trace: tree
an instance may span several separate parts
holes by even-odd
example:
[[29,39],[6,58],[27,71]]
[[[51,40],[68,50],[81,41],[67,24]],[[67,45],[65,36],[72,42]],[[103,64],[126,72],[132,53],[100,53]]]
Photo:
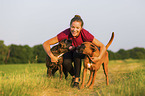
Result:
[[27,45],[22,46],[24,47],[23,50],[24,48],[24,52],[27,52],[25,54],[27,62],[30,63],[34,62],[33,61],[33,49]]
[[31,48],[27,45],[21,46],[23,45],[15,45],[13,43],[10,47],[11,52],[10,53],[10,58],[8,59],[8,63],[28,63],[33,62],[31,61],[33,57],[33,53],[32,48]]
[[0,64],[4,64],[6,59],[7,59],[8,51],[8,47],[5,45],[3,40],[0,40]]
[[111,60],[115,60],[115,53],[110,50],[108,50],[109,58]]
[[124,50],[125,49],[120,49],[117,53],[120,55],[120,59],[128,59],[129,57],[129,52]]
[[134,48],[129,50],[130,56],[131,58],[136,59],[145,59],[145,49],[143,48],[136,47]]
[[[45,62],[46,54],[42,46],[42,44],[38,45],[36,45],[33,47],[32,48],[27,45],[21,46],[23,45],[17,45],[13,44],[9,46],[6,46],[4,43],[4,41],[0,40],[0,64],[9,63],[9,64],[12,63],[12,64],[17,63],[43,63]],[[109,59],[112,60],[119,60],[131,58],[134,59],[145,59],[145,49],[143,48],[135,47],[135,48],[128,50],[121,49],[117,52],[113,52],[109,50],[108,51],[109,55]]]
[[40,63],[44,63],[46,58],[46,54],[43,48],[42,44],[38,45],[37,45],[33,47],[33,55],[34,57],[32,58],[35,58],[36,62]]

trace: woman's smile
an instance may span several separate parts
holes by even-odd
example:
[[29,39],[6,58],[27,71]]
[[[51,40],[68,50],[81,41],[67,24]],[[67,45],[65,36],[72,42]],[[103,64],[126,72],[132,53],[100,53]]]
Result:
[[72,35],[72,36],[76,37],[79,36],[80,32],[82,28],[81,26],[81,22],[75,21],[71,24],[70,30]]

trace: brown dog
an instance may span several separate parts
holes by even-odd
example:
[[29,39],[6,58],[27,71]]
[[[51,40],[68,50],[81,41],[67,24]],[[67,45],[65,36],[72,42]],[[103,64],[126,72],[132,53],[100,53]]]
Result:
[[66,78],[67,78],[67,74],[66,70],[63,70],[63,65],[62,67],[63,60],[63,56],[62,55],[72,49],[74,48],[72,46],[70,50],[71,43],[72,45],[72,40],[69,40],[65,39],[61,41],[60,41],[58,45],[56,45],[51,48],[51,53],[52,51],[53,55],[59,57],[59,59],[57,63],[51,62],[51,58],[48,56],[46,56],[46,64],[47,70],[47,74],[50,78],[53,74],[53,77],[55,73],[58,69],[60,73],[60,79],[62,79],[62,74],[64,71],[65,77]]
[[[80,53],[86,54],[86,56],[84,60],[84,68],[83,73],[82,84],[80,88],[84,88],[84,84],[86,76],[87,69],[91,70],[90,71],[90,75],[89,80],[86,86],[87,88],[89,85],[89,88],[92,88],[94,84],[96,76],[96,74],[99,69],[101,65],[103,65],[104,73],[106,77],[106,81],[107,85],[109,85],[108,74],[108,64],[109,60],[108,56],[108,52],[106,51],[103,57],[101,58],[102,59],[94,63],[90,58],[91,57],[98,57],[99,55],[99,48],[97,46],[90,42],[85,42],[83,43],[82,43],[80,47],[78,47],[77,51]],[[109,42],[106,46],[106,50],[108,49],[108,48],[111,44],[113,40],[114,36],[114,32],[113,31],[112,36]]]

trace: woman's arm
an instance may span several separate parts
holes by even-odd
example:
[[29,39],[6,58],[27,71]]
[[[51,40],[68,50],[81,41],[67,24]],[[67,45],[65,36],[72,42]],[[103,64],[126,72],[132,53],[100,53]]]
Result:
[[95,37],[92,42],[94,44],[99,47],[100,47],[100,53],[99,57],[93,57],[91,58],[93,62],[99,61],[103,56],[106,50],[106,48],[103,43],[102,44],[99,40],[98,41]]
[[58,36],[54,37],[48,40],[43,43],[43,47],[45,51],[51,59],[51,62],[58,62],[58,58],[53,55],[50,49],[51,49],[50,46],[51,45],[56,44],[54,43],[58,43],[58,38],[56,37]]

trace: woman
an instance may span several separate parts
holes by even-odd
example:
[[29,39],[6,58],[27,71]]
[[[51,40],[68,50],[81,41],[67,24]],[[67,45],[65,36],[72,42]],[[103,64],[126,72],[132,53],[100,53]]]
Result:
[[[91,58],[93,62],[95,62],[101,59],[106,50],[105,46],[91,34],[86,30],[83,27],[84,22],[83,21],[79,15],[75,15],[73,19],[72,17],[70,24],[70,28],[69,28],[58,34],[54,37],[44,42],[43,45],[44,49],[51,59],[51,62],[58,62],[58,57],[55,57],[50,50],[50,45],[52,45],[59,42],[60,41],[64,39],[71,39],[72,41],[72,45],[76,47],[82,43],[88,41],[86,42],[91,42],[95,44],[96,46],[100,47],[100,53],[99,57],[93,57]],[[76,53],[74,49],[73,51],[68,52],[63,55],[64,60],[63,63],[64,68],[68,71],[73,78],[72,80],[73,82],[73,87],[79,87],[79,80],[81,69],[81,59],[85,58],[84,57],[84,55],[79,53]],[[74,66],[73,68],[72,62],[74,62]]]

